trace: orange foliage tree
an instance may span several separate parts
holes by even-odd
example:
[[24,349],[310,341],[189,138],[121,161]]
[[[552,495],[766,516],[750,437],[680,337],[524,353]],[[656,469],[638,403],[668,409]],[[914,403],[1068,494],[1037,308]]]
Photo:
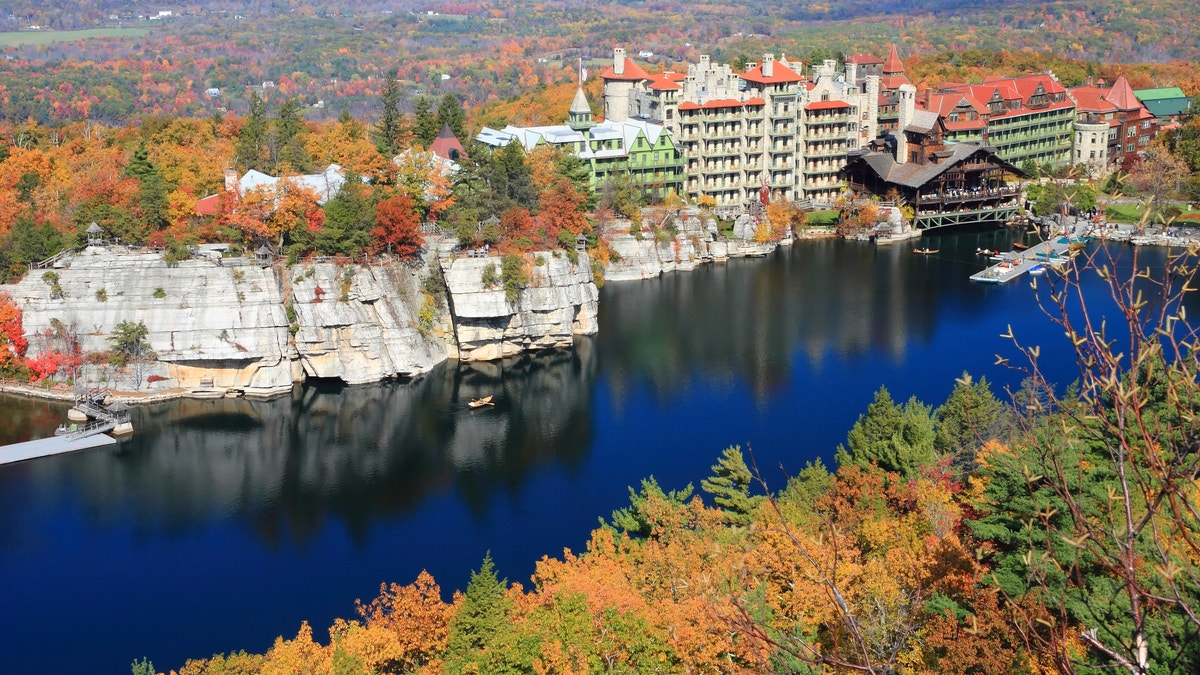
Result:
[[411,198],[407,193],[379,201],[376,207],[376,226],[371,231],[374,248],[378,251],[385,250],[405,258],[414,256],[419,252],[424,242],[420,229],[420,217]]

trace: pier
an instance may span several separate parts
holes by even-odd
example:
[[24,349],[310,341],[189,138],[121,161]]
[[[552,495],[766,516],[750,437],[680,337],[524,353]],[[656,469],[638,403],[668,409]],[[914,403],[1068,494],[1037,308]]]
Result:
[[1017,278],[1038,266],[1058,267],[1069,261],[1073,252],[1071,247],[1088,239],[1079,233],[1084,229],[1077,225],[1065,233],[1037,244],[1025,250],[1016,250],[991,256],[996,263],[970,276],[971,281],[1000,284]]
[[92,448],[116,443],[116,439],[106,434],[110,431],[118,435],[132,432],[128,408],[120,403],[105,403],[109,398],[108,392],[94,389],[77,389],[72,412],[82,416],[77,418],[86,421],[76,424],[62,425],[53,437],[0,446],[0,465]]

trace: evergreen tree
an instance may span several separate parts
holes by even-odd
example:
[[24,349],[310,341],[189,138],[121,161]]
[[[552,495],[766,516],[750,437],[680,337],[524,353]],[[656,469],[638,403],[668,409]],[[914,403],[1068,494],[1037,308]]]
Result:
[[587,197],[586,210],[590,211],[596,206],[597,198],[591,184],[591,171],[588,165],[576,155],[568,152],[563,152],[556,162],[556,167],[560,175],[571,181],[579,192]]
[[465,113],[461,103],[457,97],[452,94],[445,94],[439,104],[436,122],[431,142],[441,130],[443,126],[449,126],[451,130],[460,141],[465,137]]
[[496,205],[498,213],[511,206],[517,206],[535,212],[538,207],[537,192],[533,184],[531,171],[520,143],[513,141],[495,154],[495,171],[498,178],[502,178],[505,184],[503,192],[498,191],[497,196],[504,199],[505,203]]
[[399,149],[397,144],[402,132],[402,115],[399,109],[401,90],[396,70],[391,70],[385,78],[380,94],[381,106],[380,118],[375,130],[374,139],[377,149],[389,160],[397,154]]
[[414,103],[414,126],[413,131],[416,143],[427,149],[436,137],[440,130],[437,118],[432,111],[432,105],[428,97],[423,95],[417,97]]
[[964,477],[975,469],[977,451],[987,440],[1003,438],[1010,423],[1011,418],[1005,405],[994,396],[986,380],[982,378],[974,383],[970,375],[964,372],[944,404],[934,411],[936,430],[934,448],[939,457],[951,456],[955,467]]
[[712,466],[713,475],[701,481],[702,489],[712,495],[714,504],[724,512],[727,520],[734,525],[747,525],[751,520],[751,515],[759,499],[750,497],[750,487],[753,476],[743,457],[740,446],[730,446],[724,450],[721,457],[716,464]]
[[447,641],[444,665],[446,674],[455,675],[467,672],[484,672],[480,667],[486,657],[484,650],[504,632],[509,619],[511,604],[506,597],[507,581],[497,577],[489,551],[483,560],[480,570],[472,573],[462,604],[451,620]]
[[262,171],[266,168],[264,151],[268,140],[268,124],[266,103],[261,99],[256,91],[252,91],[250,96],[248,117],[239,134],[235,148],[236,164],[246,170],[252,169]]
[[309,170],[310,158],[303,144],[303,122],[298,101],[294,99],[287,99],[279,109],[274,122],[274,128],[271,137],[276,172],[278,173],[280,165],[287,165],[292,172],[305,173]]
[[601,524],[642,538],[651,536],[655,526],[645,508],[647,503],[651,498],[664,501],[676,507],[682,507],[692,494],[693,486],[689,483],[685,488],[665,493],[653,477],[641,480],[641,491],[636,493],[632,486],[628,488],[630,496],[630,506],[613,511],[611,527],[600,518]]
[[367,188],[356,173],[348,171],[341,189],[335,197],[326,202],[324,206],[325,219],[322,230],[316,233],[314,245],[317,251],[326,254],[341,254],[356,258],[370,243],[370,230],[374,226],[375,214],[374,206],[367,194]]
[[839,466],[854,464],[865,467],[874,462],[885,471],[897,472],[906,477],[915,474],[921,467],[930,463],[935,459],[933,443],[935,434],[930,408],[912,397],[903,407],[894,403],[885,387],[881,387],[864,415],[860,416],[848,434],[847,441],[848,449],[840,444],[835,455]]
[[137,198],[140,214],[150,230],[158,230],[166,227],[168,213],[167,184],[158,167],[149,160],[146,146],[143,140],[134,152],[122,175],[137,179],[139,184]]

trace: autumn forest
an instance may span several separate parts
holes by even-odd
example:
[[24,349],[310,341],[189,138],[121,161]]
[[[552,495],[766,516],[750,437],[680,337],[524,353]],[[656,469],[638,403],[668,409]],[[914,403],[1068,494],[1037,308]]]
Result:
[[[486,555],[468,580],[421,577],[385,584],[350,617],[281,637],[262,655],[238,651],[173,665],[179,675],[443,673],[1187,673],[1200,671],[1200,361],[1200,331],[1184,312],[1197,281],[1197,251],[1171,251],[1169,276],[1116,268],[1102,248],[1078,274],[1101,274],[1116,311],[1104,324],[1089,314],[1078,276],[1049,277],[1045,308],[1073,347],[1080,378],[1066,387],[1047,381],[1038,366],[1039,349],[1010,334],[1025,383],[1016,391],[994,391],[985,379],[965,372],[946,401],[929,403],[881,388],[837,450],[835,467],[816,460],[787,478],[756,464],[752,447],[728,447],[693,485],[661,485],[651,476],[629,489],[629,504],[601,517],[584,550],[541,559],[529,581],[502,579]],[[901,14],[864,2],[409,2],[359,1],[330,7],[293,0],[241,3],[202,1],[150,20],[144,3],[11,1],[0,11],[0,162],[0,278],[17,278],[38,261],[85,242],[91,222],[125,243],[159,247],[178,261],[197,243],[221,241],[245,251],[264,244],[292,262],[314,254],[348,261],[379,255],[414,257],[430,225],[505,254],[554,249],[572,257],[583,239],[599,267],[609,258],[596,224],[611,217],[636,219],[657,200],[619,179],[594,192],[581,160],[547,149],[526,155],[516,142],[492,153],[470,142],[482,125],[560,123],[574,95],[578,64],[597,64],[617,43],[654,53],[643,61],[654,72],[708,55],[731,63],[779,50],[805,60],[901,46],[912,81],[926,86],[1053,69],[1067,85],[1125,74],[1134,87],[1173,86],[1200,95],[1200,39],[1191,3],[1164,0],[1073,2],[917,2]],[[342,167],[346,185],[332,200],[282,180],[274,190],[226,196],[226,169],[284,176],[323,172],[331,163]],[[0,297],[0,376],[39,381],[49,366],[26,360],[17,310]],[[1169,143],[1185,173],[1200,172],[1200,124],[1192,119]],[[444,126],[467,147],[452,175],[428,148]],[[30,25],[62,31],[118,30],[114,35],[34,42]],[[600,90],[594,77],[583,84],[597,110]],[[199,200],[215,195],[213,212],[197,213]]]

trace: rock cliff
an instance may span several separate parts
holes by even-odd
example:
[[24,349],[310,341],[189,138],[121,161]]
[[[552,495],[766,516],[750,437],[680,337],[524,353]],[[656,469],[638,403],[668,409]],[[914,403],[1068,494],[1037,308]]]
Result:
[[700,264],[736,257],[761,256],[775,249],[778,244],[773,242],[762,244],[755,242],[747,216],[740,216],[734,226],[733,237],[719,238],[717,222],[714,217],[696,208],[683,208],[665,214],[648,210],[639,229],[626,219],[609,222],[602,230],[602,235],[616,255],[604,271],[605,282],[654,278],[666,272],[691,270]]
[[502,284],[484,285],[484,273],[489,264],[498,275],[503,261],[497,257],[462,257],[448,259],[442,262],[458,348],[452,356],[467,361],[491,360],[514,355],[524,351],[570,346],[574,335],[589,335],[597,332],[597,310],[598,290],[594,282],[589,256],[581,251],[573,264],[563,251],[522,255],[522,261],[528,280],[527,287],[521,289],[514,302],[509,302]]

